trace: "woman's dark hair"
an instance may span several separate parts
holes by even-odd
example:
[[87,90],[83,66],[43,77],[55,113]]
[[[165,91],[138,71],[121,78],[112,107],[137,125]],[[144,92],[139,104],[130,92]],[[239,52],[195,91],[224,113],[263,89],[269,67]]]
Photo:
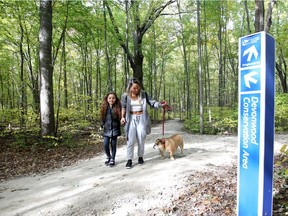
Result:
[[107,110],[109,106],[109,104],[107,100],[109,95],[113,94],[115,96],[116,100],[114,105],[113,106],[113,117],[119,119],[121,119],[121,103],[115,92],[108,92],[103,98],[100,113],[102,122],[106,120],[106,116]]

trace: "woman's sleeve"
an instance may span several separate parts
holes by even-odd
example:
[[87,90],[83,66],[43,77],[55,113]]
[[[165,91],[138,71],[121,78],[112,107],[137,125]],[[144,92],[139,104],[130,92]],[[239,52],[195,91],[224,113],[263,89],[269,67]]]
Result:
[[127,103],[127,95],[125,92],[121,97],[121,104],[122,108],[126,109]]
[[147,93],[148,92],[145,92],[145,96],[148,104],[149,104],[149,106],[153,108],[157,108],[162,107],[162,104],[159,102],[151,98]]

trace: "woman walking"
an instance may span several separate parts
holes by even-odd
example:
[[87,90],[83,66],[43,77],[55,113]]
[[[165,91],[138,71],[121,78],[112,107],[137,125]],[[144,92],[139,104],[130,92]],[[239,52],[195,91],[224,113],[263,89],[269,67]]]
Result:
[[143,155],[144,157],[144,147],[146,136],[151,133],[151,123],[147,107],[158,108],[167,105],[165,101],[160,103],[150,98],[145,91],[141,89],[141,84],[138,79],[134,78],[129,80],[127,89],[125,93],[121,96],[122,111],[121,124],[125,124],[125,130],[127,141],[127,160],[126,168],[128,169],[132,168],[132,162],[134,155],[134,145],[136,141],[138,145],[138,164],[142,165],[144,162]]

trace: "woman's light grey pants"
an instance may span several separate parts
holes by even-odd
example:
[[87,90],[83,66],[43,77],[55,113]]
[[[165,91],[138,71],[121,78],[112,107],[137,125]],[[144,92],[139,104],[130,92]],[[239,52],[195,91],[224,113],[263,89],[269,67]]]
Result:
[[146,130],[145,132],[146,127],[145,126],[144,116],[143,114],[141,115],[131,115],[131,119],[129,129],[128,136],[129,138],[127,142],[127,159],[129,160],[133,160],[134,154],[134,145],[137,140],[138,146],[138,157],[143,157],[144,153],[144,147],[146,136]]

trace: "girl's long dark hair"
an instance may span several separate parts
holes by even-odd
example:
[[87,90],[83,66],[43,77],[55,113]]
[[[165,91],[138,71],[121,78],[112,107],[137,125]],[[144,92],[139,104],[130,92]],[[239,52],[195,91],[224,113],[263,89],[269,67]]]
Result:
[[108,92],[103,98],[100,113],[102,122],[106,120],[106,116],[107,110],[109,106],[109,104],[107,100],[108,96],[112,94],[115,96],[116,100],[114,105],[113,106],[113,117],[116,118],[120,120],[121,118],[121,102],[119,98],[118,98],[116,93],[114,92]]

